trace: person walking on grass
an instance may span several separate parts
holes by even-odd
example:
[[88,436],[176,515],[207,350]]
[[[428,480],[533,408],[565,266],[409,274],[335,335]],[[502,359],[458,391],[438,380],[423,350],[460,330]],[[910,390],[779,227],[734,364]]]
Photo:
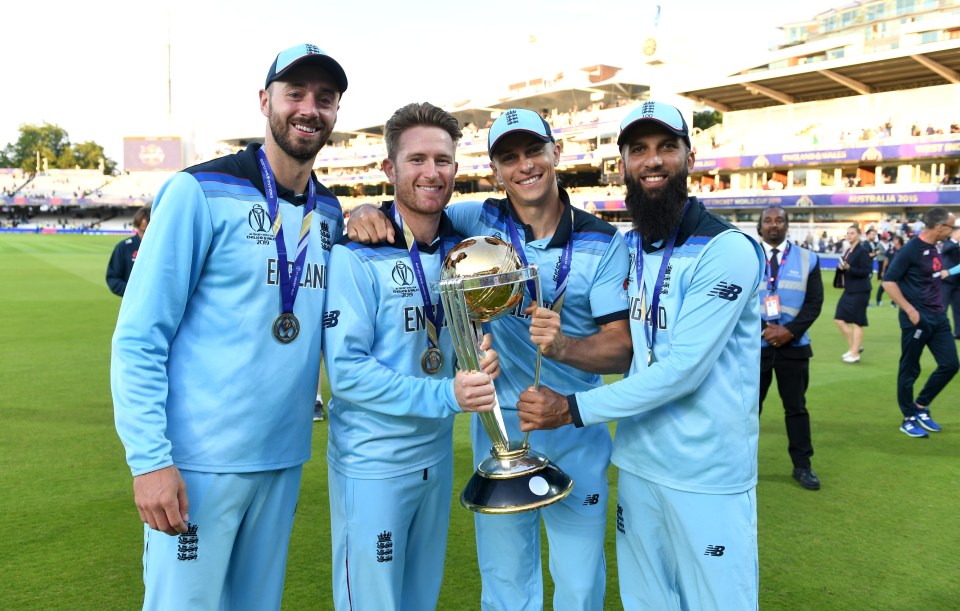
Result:
[[[941,273],[944,268],[937,243],[948,238],[955,228],[956,217],[944,207],[931,208],[923,217],[924,228],[902,248],[891,263],[883,282],[884,290],[900,308],[901,350],[897,380],[897,399],[903,418],[900,430],[912,438],[927,438],[930,432],[940,432],[942,427],[932,418],[929,406],[960,369],[955,341],[941,296]],[[915,398],[914,385],[921,371],[920,358],[924,347],[929,349],[938,365]]]

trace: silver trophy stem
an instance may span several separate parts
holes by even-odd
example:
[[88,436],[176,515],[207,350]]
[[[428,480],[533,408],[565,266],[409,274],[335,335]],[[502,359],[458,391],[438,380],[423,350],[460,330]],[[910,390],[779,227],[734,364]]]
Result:
[[[533,279],[536,294],[540,293],[538,272],[535,265],[521,266],[519,258],[509,245],[492,237],[482,236],[468,239],[448,253],[440,282],[430,285],[440,293],[447,317],[447,324],[461,369],[479,371],[484,352],[479,348],[482,338],[481,322],[512,314],[521,299],[522,283]],[[461,504],[472,511],[491,514],[506,514],[532,510],[555,503],[565,498],[573,488],[573,480],[545,456],[530,449],[525,436],[522,442],[509,439],[498,399],[494,410],[476,414],[493,445],[489,456],[482,461],[461,494]],[[542,352],[538,347],[535,365],[534,387],[539,388]],[[481,270],[511,269],[511,271],[488,273]],[[457,272],[465,267],[468,271],[461,275]],[[514,258],[515,265],[504,262]]]
[[[479,343],[483,333],[478,324],[470,320],[463,290],[463,278],[452,278],[440,282],[440,293],[448,319],[448,324],[461,368],[467,371],[479,371],[481,357]],[[510,450],[510,445],[500,411],[498,398],[493,411],[479,412],[478,416],[493,445],[494,454],[507,454]]]
[[[542,357],[542,347],[538,345],[535,363],[535,368],[533,384],[532,385],[535,391],[539,389]],[[533,280],[535,284],[536,294],[539,298],[542,295],[539,274],[534,276]],[[529,430],[524,436],[522,446],[528,446],[529,434]],[[543,306],[542,299],[538,306]]]

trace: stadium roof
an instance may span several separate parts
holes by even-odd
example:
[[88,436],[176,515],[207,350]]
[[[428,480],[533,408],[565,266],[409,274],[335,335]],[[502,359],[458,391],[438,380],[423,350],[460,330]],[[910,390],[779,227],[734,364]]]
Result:
[[[557,73],[547,78],[533,78],[528,81],[511,84],[503,96],[486,100],[465,100],[441,106],[456,117],[462,126],[471,123],[478,128],[487,127],[500,112],[512,108],[523,108],[540,112],[546,109],[557,109],[561,112],[570,112],[573,108],[586,109],[595,101],[595,96],[622,96],[631,100],[642,99],[650,91],[650,85],[643,84],[644,76],[636,71],[602,64],[593,65]],[[382,139],[384,126],[383,122],[376,125],[335,130],[330,137],[331,142],[338,143],[364,135]],[[256,134],[248,137],[238,137],[221,140],[227,144],[234,146],[244,146],[249,142],[264,142],[263,134]]]
[[680,95],[723,112],[744,110],[900,90],[960,83],[960,39],[947,41],[778,69],[737,74],[729,77],[716,85],[680,91]]
[[[564,73],[557,74],[555,80],[537,79],[510,85],[507,95],[491,100],[466,100],[443,106],[460,121],[461,125],[472,123],[478,128],[484,128],[501,112],[510,108],[522,108],[540,112],[546,109],[558,109],[564,113],[574,108],[585,109],[594,101],[594,96],[622,96],[632,99],[640,98],[649,91],[650,85],[640,83],[640,79],[621,68],[598,64]],[[357,129],[351,133],[364,133],[383,136],[383,123],[369,127]]]

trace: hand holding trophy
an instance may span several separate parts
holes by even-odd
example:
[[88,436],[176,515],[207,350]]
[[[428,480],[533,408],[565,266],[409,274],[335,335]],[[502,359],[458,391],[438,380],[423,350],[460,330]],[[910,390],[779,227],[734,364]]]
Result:
[[[539,279],[536,266],[524,266],[511,245],[493,237],[480,236],[465,239],[447,255],[442,268],[439,290],[448,319],[448,324],[461,369],[479,370],[481,357],[479,345],[482,334],[480,324],[506,315],[523,300],[523,282],[534,281],[539,295]],[[521,440],[509,440],[504,423],[498,400],[493,411],[477,413],[492,443],[491,456],[482,461],[461,495],[461,505],[478,513],[502,514],[523,512],[552,504],[565,498],[573,488],[573,480],[544,456],[530,449],[527,435]],[[533,386],[538,387],[541,355],[538,350]]]

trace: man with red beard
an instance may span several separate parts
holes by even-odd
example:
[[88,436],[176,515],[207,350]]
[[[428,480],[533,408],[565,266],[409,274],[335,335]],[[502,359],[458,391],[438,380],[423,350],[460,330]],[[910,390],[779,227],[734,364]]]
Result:
[[314,386],[319,374],[321,333],[330,249],[342,234],[342,214],[338,199],[311,174],[315,157],[332,133],[347,79],[341,65],[314,45],[299,45],[278,54],[259,93],[261,113],[268,119],[264,143],[174,174],[157,195],[149,226],[121,308],[113,341],[111,378],[116,424],[134,480],[135,501],[144,527],[144,609],[280,609],[288,546],[304,463],[310,456]]
[[688,127],[678,108],[650,100],[636,108],[622,122],[618,143],[621,152],[620,173],[627,186],[626,202],[635,224],[626,241],[634,256],[628,287],[634,356],[627,379],[595,389],[564,395],[545,387],[521,393],[518,408],[523,431],[618,421],[612,461],[618,466],[617,551],[621,598],[625,609],[750,609],[758,606],[758,566],[756,504],[760,338],[758,288],[765,262],[759,245],[687,194],[687,175],[694,165]]

